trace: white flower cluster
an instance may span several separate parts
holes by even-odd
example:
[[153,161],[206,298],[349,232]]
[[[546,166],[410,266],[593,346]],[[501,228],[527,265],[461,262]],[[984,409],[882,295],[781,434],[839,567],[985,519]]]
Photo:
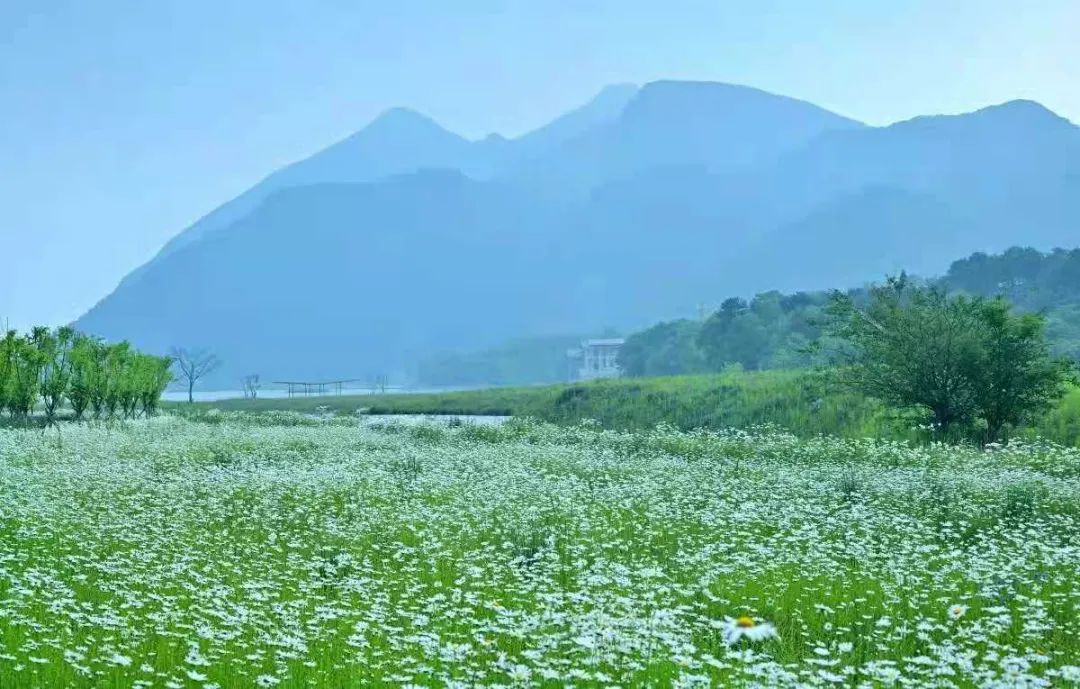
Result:
[[776,431],[680,432],[665,428],[639,433],[604,431],[593,424],[567,428],[513,421],[502,426],[361,424],[356,418],[219,414],[202,422],[165,417],[115,426],[66,427],[62,435],[0,428],[0,687],[272,688],[356,686],[451,687],[1069,687],[1080,682],[1080,451],[1037,444],[974,449],[825,438],[803,440]]

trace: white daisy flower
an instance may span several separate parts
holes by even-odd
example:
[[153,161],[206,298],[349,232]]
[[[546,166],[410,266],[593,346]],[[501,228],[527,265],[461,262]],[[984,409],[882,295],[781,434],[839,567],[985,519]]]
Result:
[[722,638],[727,645],[732,646],[744,638],[754,642],[778,637],[775,627],[771,624],[766,622],[758,622],[748,615],[744,615],[734,619],[726,618],[722,633]]

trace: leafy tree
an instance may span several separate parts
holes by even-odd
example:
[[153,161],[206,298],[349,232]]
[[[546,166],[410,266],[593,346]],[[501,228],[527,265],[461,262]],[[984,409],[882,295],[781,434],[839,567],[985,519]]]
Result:
[[16,331],[10,329],[0,341],[0,413],[9,408],[9,404],[11,396],[14,377],[14,370],[16,365],[18,348]]
[[977,317],[969,299],[961,297],[950,300],[942,290],[914,288],[905,276],[889,279],[886,285],[872,288],[868,305],[861,307],[848,295],[835,294],[829,311],[838,318],[834,333],[849,345],[844,372],[846,381],[862,392],[894,406],[926,408],[934,427],[946,436],[954,426],[972,421],[977,413],[977,384],[973,375],[980,353]]
[[91,402],[94,392],[93,388],[95,377],[94,368],[96,364],[95,359],[98,349],[102,345],[96,340],[84,335],[76,334],[70,353],[71,369],[67,395],[75,420],[82,420]]
[[6,410],[15,419],[28,419],[39,401],[47,426],[55,423],[66,401],[76,420],[81,420],[89,409],[96,418],[113,417],[119,412],[129,419],[141,411],[146,415],[154,413],[162,394],[171,378],[171,359],[136,352],[127,342],[108,345],[95,338],[79,334],[69,327],[54,329],[38,327],[22,338],[12,330],[0,340],[0,411]]
[[940,287],[918,287],[903,275],[871,290],[864,305],[846,294],[834,293],[829,311],[836,318],[832,331],[846,346],[841,353],[843,379],[863,393],[897,407],[916,407],[926,410],[934,427],[945,437],[955,436],[959,429],[974,427],[976,420],[982,424],[984,441],[998,440],[1006,428],[1043,410],[1062,394],[1069,368],[1051,357],[1045,339],[1043,317],[1034,314],[1016,315],[1005,301],[958,295],[950,296]]
[[103,387],[104,408],[110,418],[115,416],[117,411],[124,408],[125,397],[129,392],[129,384],[126,377],[131,358],[133,354],[129,343],[122,342],[106,346],[104,354],[104,376],[100,383]]
[[1041,314],[1013,314],[1011,305],[1002,298],[976,302],[982,335],[982,352],[976,367],[977,386],[976,403],[985,426],[985,439],[989,442],[999,439],[1007,428],[1017,426],[1034,416],[1047,410],[1065,394],[1064,384],[1073,376],[1072,366],[1064,360],[1053,358],[1045,334],[1046,320]]
[[32,331],[31,342],[36,349],[40,365],[39,374],[39,392],[45,414],[46,425],[54,425],[57,410],[68,392],[71,373],[71,353],[75,332],[69,327],[64,327],[52,332],[40,326]]
[[12,366],[10,375],[7,399],[9,413],[14,417],[24,419],[28,418],[38,401],[40,372],[44,364],[42,353],[34,345],[33,336],[15,337],[12,348]]
[[171,369],[172,365],[172,359],[168,357],[160,357],[143,354],[137,354],[135,367],[136,373],[138,401],[144,416],[151,416],[157,412],[161,397],[173,377]]
[[[738,364],[747,369],[757,369],[762,367],[771,351],[771,337],[763,319],[745,300],[733,298],[725,301],[718,312],[709,317],[703,325],[698,340],[698,345],[710,370],[721,370],[729,364]],[[764,307],[767,315],[772,315],[772,308]],[[770,306],[779,307],[777,303]]]
[[100,342],[95,345],[90,353],[91,358],[88,366],[89,384],[90,391],[89,398],[91,410],[95,419],[101,419],[107,412],[107,400],[109,393],[109,382],[107,362],[108,354],[108,347]]
[[631,376],[658,376],[690,373],[704,370],[704,361],[697,345],[697,340],[701,327],[700,321],[678,320],[659,324],[628,337],[619,352],[618,363],[623,372]]

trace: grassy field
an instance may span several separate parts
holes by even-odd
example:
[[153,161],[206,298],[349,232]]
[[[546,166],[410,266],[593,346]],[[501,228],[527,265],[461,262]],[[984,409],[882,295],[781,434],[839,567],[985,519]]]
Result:
[[501,427],[366,425],[354,418],[283,413],[241,414],[208,410],[199,419],[168,416],[128,423],[63,427],[61,433],[0,429],[0,687],[561,687],[847,686],[852,687],[1068,687],[1080,679],[1080,450],[1031,445],[990,451],[761,432],[614,431],[513,421]]
[[[572,425],[589,418],[611,429],[649,429],[662,422],[681,430],[741,428],[770,424],[805,437],[824,433],[846,437],[878,437],[907,440],[925,440],[927,436],[911,416],[886,412],[880,405],[830,384],[819,374],[797,371],[763,372],[657,378],[609,380],[583,384],[494,389],[432,394],[397,394],[258,400],[233,400],[205,403],[200,406],[236,411],[290,410],[309,413],[321,408],[342,414],[353,414],[360,410],[376,414],[456,414],[513,415]],[[1065,445],[1080,445],[1080,389],[1075,389],[1049,414],[1034,427],[1022,430],[1023,437],[1040,436]]]

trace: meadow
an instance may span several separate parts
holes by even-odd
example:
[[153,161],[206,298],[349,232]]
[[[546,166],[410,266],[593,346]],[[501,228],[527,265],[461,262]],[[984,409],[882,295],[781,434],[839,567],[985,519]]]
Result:
[[[648,430],[663,422],[681,430],[745,428],[768,424],[807,438],[825,433],[854,439],[869,436],[913,442],[927,442],[931,437],[911,413],[899,413],[831,381],[827,373],[811,370],[775,370],[642,378],[623,378],[571,384],[496,388],[455,392],[308,397],[286,399],[228,400],[197,404],[198,409],[216,408],[231,411],[292,411],[310,413],[320,409],[351,416],[359,409],[372,414],[425,414],[508,415],[533,418],[565,426],[593,419],[606,428],[622,430]],[[1034,423],[1015,432],[1026,439],[1043,438],[1064,445],[1080,445],[1080,388],[1073,386],[1062,400]],[[183,413],[187,406],[172,403],[171,409]]]
[[133,421],[71,425],[49,430],[0,429],[0,687],[562,687],[1050,687],[1077,686],[1080,671],[1080,450],[1037,442],[975,448],[827,436],[803,437],[768,429],[707,431],[603,429],[592,423],[561,425],[514,419],[502,426],[373,424],[353,414],[239,413],[212,409]]

